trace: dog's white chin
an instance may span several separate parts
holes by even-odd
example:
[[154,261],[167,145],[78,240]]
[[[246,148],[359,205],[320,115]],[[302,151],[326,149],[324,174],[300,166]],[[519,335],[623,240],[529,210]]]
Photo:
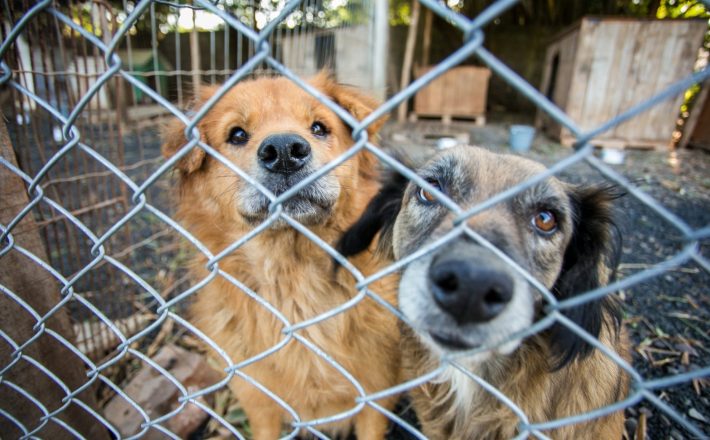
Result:
[[[270,211],[271,200],[253,186],[247,186],[238,193],[237,207],[239,214],[250,224],[255,226],[265,221],[275,212],[281,212],[303,225],[310,226],[322,224],[332,215],[334,208],[340,194],[340,186],[335,178],[325,176],[308,185],[281,203],[280,208],[275,207],[275,211]],[[292,184],[291,182],[264,182],[263,184],[277,196],[289,190]],[[270,225],[273,228],[282,228],[288,226],[288,222],[282,218],[279,218]]]
[[[518,338],[500,343],[500,339],[482,341],[478,344],[472,344],[472,348],[468,349],[451,348],[438,343],[429,336],[420,331],[416,331],[421,342],[433,353],[438,357],[454,355],[454,359],[468,366],[479,364],[489,361],[496,357],[507,356],[514,352],[520,345],[522,340]],[[476,351],[475,346],[486,347],[490,347],[490,349],[484,349],[481,351]]]
[[[301,197],[297,194],[293,198],[283,201],[280,212],[303,225],[310,226],[324,223],[332,213],[335,204],[335,200],[327,200],[323,198],[315,201]],[[256,225],[262,223],[272,215],[269,211],[269,200],[260,194],[255,197],[246,198],[242,199],[239,208],[239,213],[249,224]],[[270,225],[273,228],[283,228],[289,226],[287,221],[280,217]]]
[[[311,204],[302,204],[300,203],[296,206],[284,205],[283,209],[281,212],[297,222],[305,226],[310,226],[324,223],[332,213],[332,209]],[[271,215],[267,209],[256,211],[240,211],[241,216],[249,223],[253,225],[259,224],[267,220]],[[276,229],[291,227],[288,221],[281,217],[277,217],[270,225],[271,228]]]

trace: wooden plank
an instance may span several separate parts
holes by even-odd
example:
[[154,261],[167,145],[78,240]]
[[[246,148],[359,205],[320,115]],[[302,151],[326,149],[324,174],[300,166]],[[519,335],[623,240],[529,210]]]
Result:
[[[696,47],[691,48],[691,43],[686,36],[687,26],[673,26],[670,36],[659,33],[663,39],[662,48],[659,52],[660,60],[668,60],[669,65],[676,66],[672,69],[661,69],[657,76],[652,94],[656,94],[684,76],[691,74],[701,40],[697,40]],[[680,108],[684,99],[684,93],[681,92],[674,97],[652,108],[645,117],[648,127],[647,136],[653,139],[666,139],[669,146],[680,112]]]
[[[585,98],[589,84],[589,79],[593,62],[594,44],[595,46],[594,34],[598,23],[587,19],[583,19],[580,24],[574,53],[573,72],[570,79],[570,87],[566,104],[563,108],[569,117],[579,125],[583,119],[583,111],[585,104]],[[560,138],[565,138],[571,136],[569,130],[562,128]]]
[[[657,41],[657,30],[650,27],[654,22],[648,22],[633,36],[634,42],[634,49],[632,53],[632,62],[629,74],[620,85],[624,92],[623,98],[618,112],[624,111],[644,100],[653,96],[653,88],[648,86],[658,74],[659,68],[658,61],[654,54]],[[627,138],[638,136],[638,132],[643,132],[646,121],[640,115],[618,126],[613,130],[613,136]]]
[[631,139],[633,140],[616,138],[603,138],[599,139],[595,139],[590,143],[596,147],[617,149],[638,150],[651,150],[666,151],[668,148],[668,142],[645,139]]
[[[58,283],[49,273],[14,248],[0,257],[0,284],[21,298],[41,316],[45,314],[61,300]],[[75,390],[89,380],[85,373],[85,367],[79,358],[54,338],[44,333],[21,351],[23,355],[31,357],[49,370],[71,390]],[[23,357],[3,375],[3,381],[15,384],[43,404],[46,409],[51,412],[61,407],[65,392],[46,374]],[[37,322],[29,312],[7,294],[0,292],[0,328],[18,345],[23,344],[38,333],[33,327]],[[0,166],[0,223],[7,226],[29,202],[23,181],[5,167]],[[30,431],[40,425],[43,414],[33,402],[7,385],[0,388],[0,407],[14,417]],[[77,405],[73,403],[57,416],[86,438],[107,439],[105,428],[95,419]],[[20,246],[44,261],[48,261],[45,250],[36,225],[30,212],[11,232],[16,246]],[[46,326],[72,342],[73,335],[66,309],[62,307],[46,321]],[[17,167],[16,159],[4,121],[0,116],[0,156]],[[58,424],[50,421],[34,436],[51,439],[75,438]],[[7,438],[19,438],[22,432],[5,417],[0,417],[0,433]],[[13,348],[4,339],[0,345],[0,366],[4,367],[14,361]],[[87,406],[96,408],[94,387],[90,386],[78,396]],[[4,249],[7,243],[1,243],[0,249]]]
[[[409,85],[410,81],[411,70],[414,54],[418,24],[421,7],[419,3],[414,1],[410,25],[408,30],[400,82],[400,90],[402,90]],[[404,101],[399,106],[397,112],[397,118],[398,122],[403,122],[406,118],[408,101]]]
[[191,62],[193,95],[194,97],[200,96],[200,86],[202,83],[202,79],[200,74],[201,70],[201,64],[199,42],[199,36],[197,28],[194,23],[196,15],[196,11],[190,11],[192,15],[193,27],[189,37],[190,55]]
[[[681,22],[674,26],[662,26],[662,23],[649,23],[648,27],[650,35],[648,41],[644,41],[645,47],[655,46],[655,50],[649,49],[646,53],[651,57],[650,62],[655,63],[659,66],[673,66],[673,68],[654,69],[653,74],[647,80],[643,93],[648,97],[653,96],[677,80],[692,72],[692,65],[695,58],[688,53],[678,52],[682,36],[679,31],[683,29]],[[683,93],[679,93],[675,98],[664,101],[638,116],[635,121],[637,130],[643,130],[643,136],[652,139],[664,139],[670,141],[679,113]],[[638,131],[635,136],[639,136]]]
[[[624,78],[628,78],[633,65],[634,55],[637,50],[637,40],[635,37],[641,28],[641,24],[637,22],[623,23],[613,22],[620,29],[615,44],[618,47],[609,76],[605,92],[606,96],[606,109],[604,118],[608,119],[619,114],[624,110],[623,105],[625,88],[617,86],[619,82],[623,82]],[[617,126],[602,135],[606,137],[616,137]]]
[[[451,116],[475,118],[485,115],[487,98],[488,84],[491,74],[490,69],[472,66],[460,66],[451,69],[430,83],[416,94],[415,99],[414,112],[419,115],[428,115]],[[432,69],[432,65],[415,69],[415,77],[421,77]]]
[[[589,142],[594,146],[601,148],[623,149],[638,150],[655,150],[664,151],[668,149],[668,142],[644,139],[628,139],[608,137],[606,138],[596,138]],[[571,147],[575,144],[576,140],[573,136],[567,135],[559,140],[562,146]]]
[[589,79],[594,59],[595,33],[598,23],[592,22],[588,19],[584,19],[581,24],[576,50],[576,54],[574,62],[574,72],[568,97],[568,102],[564,109],[571,118],[577,122],[579,122],[582,116],[589,83]]
[[410,122],[415,122],[421,119],[428,119],[441,120],[442,124],[446,125],[450,125],[454,120],[473,121],[477,126],[481,126],[485,125],[486,119],[485,115],[475,116],[468,115],[448,114],[422,114],[414,112],[410,114],[409,119]]
[[614,93],[618,89],[609,87],[609,83],[614,80],[610,75],[616,63],[617,50],[616,45],[621,29],[621,25],[614,23],[599,23],[589,29],[589,37],[595,41],[592,52],[593,57],[590,68],[590,72],[582,109],[582,117],[578,122],[583,130],[590,130],[605,122],[610,116],[606,108],[610,93]]

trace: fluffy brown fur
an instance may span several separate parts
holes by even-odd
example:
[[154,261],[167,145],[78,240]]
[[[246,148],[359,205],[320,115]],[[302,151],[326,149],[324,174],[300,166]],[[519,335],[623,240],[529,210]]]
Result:
[[[535,336],[526,340],[511,356],[497,359],[470,369],[500,391],[519,407],[531,423],[548,421],[584,413],[623,399],[628,389],[627,379],[619,367],[605,355],[596,350],[583,360],[577,360],[564,368],[554,371],[554,356],[544,336]],[[455,400],[462,389],[451,389],[460,382],[447,381],[442,383],[428,383],[411,391],[410,396],[425,433],[431,440],[456,439],[511,439],[517,436],[520,419],[513,411],[492,394],[476,386],[466,388],[476,393],[465,397],[468,401],[463,405]],[[544,432],[553,439],[621,439],[624,431],[624,413],[620,411],[605,417]],[[403,336],[403,350],[406,354],[403,363],[403,377],[415,378],[439,367],[439,361],[407,327]],[[599,339],[619,352],[628,352],[625,334],[622,338],[605,329]]]
[[[544,315],[544,302],[519,274],[488,249],[464,234],[412,262],[403,271],[399,291],[399,307],[412,325],[403,329],[403,375],[410,380],[438,369],[442,356],[484,346],[492,349],[457,358],[459,364],[502,392],[535,424],[589,412],[621,400],[627,395],[628,376],[620,366],[559,323],[522,341],[513,337]],[[545,285],[561,301],[606,284],[616,265],[620,243],[611,219],[612,203],[617,194],[612,188],[573,186],[552,177],[468,219],[465,223]],[[424,433],[431,439],[508,439],[519,435],[520,418],[504,403],[454,366],[448,366],[438,378],[409,391]],[[400,177],[390,181],[372,201],[362,218],[343,236],[338,247],[344,255],[355,255],[379,234],[384,253],[400,259],[450,232],[456,215],[440,205],[431,193]],[[541,164],[519,157],[492,153],[480,148],[468,147],[449,150],[436,156],[417,172],[465,210],[545,170]],[[562,311],[565,316],[629,362],[627,335],[621,324],[617,300],[607,297]],[[623,412],[616,412],[600,418],[543,432],[555,439],[621,439],[623,432]],[[542,218],[544,227],[551,218],[555,226],[546,231],[537,226]]]
[[[318,169],[346,151],[353,143],[349,129],[332,111],[285,78],[262,78],[238,83],[224,95],[197,125],[203,141],[221,153],[225,158],[278,195],[307,174]],[[329,254],[281,220],[221,260],[218,267],[247,286],[276,308],[292,325],[315,317],[344,303],[357,294],[353,277],[343,270],[335,272]],[[215,255],[251,231],[269,216],[268,203],[246,182],[198,147],[176,163],[180,174],[179,219]],[[395,316],[367,297],[349,310],[296,332],[299,336],[316,345],[357,379],[368,394],[397,384],[399,367],[399,333]],[[240,370],[286,401],[304,421],[333,415],[355,408],[358,391],[344,376],[301,342],[292,338],[280,350]],[[223,276],[219,276],[197,292],[191,307],[192,322],[226,352],[235,364],[257,356],[285,339],[283,322]],[[334,243],[343,231],[358,218],[378,187],[374,174],[376,162],[370,154],[362,152],[311,185],[312,191],[294,195],[294,204],[284,203],[284,211],[329,243]],[[254,386],[236,378],[229,384],[246,412],[255,439],[279,438],[284,423],[293,421],[286,411]],[[284,133],[303,137],[310,145],[312,157],[304,172],[294,177],[265,171],[259,157],[259,150],[269,136]],[[355,90],[337,84],[322,73],[311,81],[312,85],[360,120],[369,114],[377,103]],[[354,427],[359,439],[382,439],[388,425],[386,417],[366,406],[352,418],[314,428],[343,435]],[[169,158],[185,145],[184,124],[176,121],[165,130],[163,152]],[[396,301],[396,280],[386,279],[371,288],[392,304]],[[369,254],[351,260],[365,275],[377,271],[380,263]],[[208,275],[205,256],[199,255],[191,268],[195,281]],[[230,141],[238,126],[248,134],[248,141],[243,143]],[[195,105],[197,109],[214,93],[217,87],[207,87]],[[318,121],[328,130],[325,136],[317,135],[312,126]],[[368,128],[371,140],[381,124],[381,120]],[[378,402],[391,410],[394,397]],[[308,197],[319,198],[317,207]]]

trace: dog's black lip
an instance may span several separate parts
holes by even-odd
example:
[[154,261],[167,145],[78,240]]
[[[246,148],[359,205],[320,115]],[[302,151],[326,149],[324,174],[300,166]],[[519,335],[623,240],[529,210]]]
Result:
[[477,344],[472,344],[457,336],[445,333],[429,330],[429,335],[436,343],[446,348],[452,349],[463,350],[469,350],[477,347]]

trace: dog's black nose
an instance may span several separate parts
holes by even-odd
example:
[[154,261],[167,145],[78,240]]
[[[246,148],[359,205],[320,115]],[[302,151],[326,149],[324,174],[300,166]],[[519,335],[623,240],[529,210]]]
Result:
[[445,259],[441,262],[434,261],[429,270],[429,281],[434,299],[439,306],[460,324],[486,322],[499,315],[513,296],[514,281],[510,275],[498,269],[484,266],[477,262],[455,259]]
[[311,159],[311,149],[309,144],[305,139],[298,135],[292,134],[278,134],[267,137],[261,144],[257,153],[261,166],[270,171],[278,173],[289,173],[294,172],[302,168]]

